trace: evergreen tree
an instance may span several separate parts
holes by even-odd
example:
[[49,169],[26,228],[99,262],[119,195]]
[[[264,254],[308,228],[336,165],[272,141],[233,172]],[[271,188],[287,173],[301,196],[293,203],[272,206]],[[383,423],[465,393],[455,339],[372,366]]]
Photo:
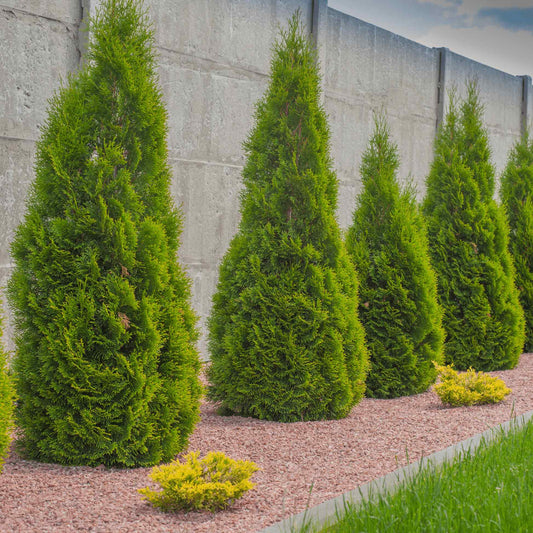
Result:
[[93,23],[88,65],[51,100],[48,118],[38,145],[36,171],[25,218],[11,247],[16,266],[8,288],[18,330],[15,366],[18,401],[16,417],[24,435],[20,448],[27,458],[69,464],[133,466],[154,464],[173,458],[185,445],[197,419],[201,387],[198,380],[199,360],[193,343],[196,339],[195,318],[189,306],[189,284],[176,259],[181,223],[169,194],[170,172],[167,162],[166,117],[156,75],[152,33],[145,15],[134,0],[106,0]]
[[375,131],[363,156],[361,171],[363,189],[358,198],[352,225],[348,231],[346,245],[353,259],[360,279],[359,312],[366,334],[370,359],[370,367],[366,382],[367,396],[389,398],[423,392],[436,379],[436,371],[432,361],[441,361],[443,344],[442,311],[437,301],[436,277],[431,267],[424,221],[418,209],[413,191],[409,189],[401,190],[396,177],[399,163],[397,147],[391,143],[389,131],[383,117],[375,121]]
[[[8,374],[7,363],[5,353],[0,343],[0,471],[1,473],[4,458],[7,452],[10,441],[12,423],[13,401],[13,389],[10,376]],[[0,321],[0,338],[1,336],[1,319]]]
[[247,161],[243,172],[244,190],[241,203],[242,222],[221,265],[219,282],[209,323],[212,364],[209,371],[211,399],[222,401],[222,410],[242,415],[287,422],[345,417],[363,395],[367,361],[363,331],[357,315],[357,278],[343,244],[335,218],[337,183],[329,153],[329,132],[325,114],[319,103],[319,76],[315,51],[307,38],[296,14],[274,48],[269,87],[256,109],[255,126],[245,146]]
[[485,371],[512,368],[517,362],[524,342],[524,319],[514,281],[514,269],[508,249],[509,231],[504,212],[493,200],[494,186],[494,171],[491,164],[487,135],[482,123],[482,110],[476,84],[469,83],[467,96],[458,112],[453,94],[445,123],[438,134],[435,145],[435,156],[427,182],[427,195],[424,205],[433,264],[438,276],[440,301],[444,309],[444,327],[446,332],[445,359],[460,369],[474,368]]
[[510,153],[508,163],[501,179],[501,199],[507,213],[510,227],[510,250],[513,257],[516,273],[516,281],[526,321],[526,335],[525,350],[529,352],[533,351],[533,143],[527,133],[517,142]]

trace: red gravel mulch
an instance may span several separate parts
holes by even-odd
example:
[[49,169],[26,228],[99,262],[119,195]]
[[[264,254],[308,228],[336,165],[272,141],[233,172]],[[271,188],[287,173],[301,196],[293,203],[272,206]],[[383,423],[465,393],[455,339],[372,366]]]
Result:
[[492,373],[503,378],[513,391],[501,404],[471,407],[445,408],[433,392],[390,400],[365,399],[343,420],[285,424],[238,417],[222,417],[215,414],[215,406],[205,401],[202,408],[202,419],[191,438],[189,450],[211,451],[219,450],[234,458],[255,461],[262,469],[253,476],[258,485],[230,509],[214,514],[208,512],[167,514],[153,508],[141,498],[136,489],[148,485],[148,468],[127,470],[81,467],[65,467],[22,460],[12,450],[0,476],[0,532],[110,532],[117,533],[136,532],[232,533],[257,531],[281,519],[336,496],[406,464],[406,450],[411,462],[511,418],[533,409],[533,354],[524,354],[516,369]]

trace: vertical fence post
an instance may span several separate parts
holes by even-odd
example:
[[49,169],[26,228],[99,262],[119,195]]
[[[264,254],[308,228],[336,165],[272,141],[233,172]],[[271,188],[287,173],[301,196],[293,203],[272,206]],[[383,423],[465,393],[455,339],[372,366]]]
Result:
[[437,84],[437,97],[436,130],[438,130],[444,118],[446,91],[446,73],[447,61],[449,53],[449,48],[443,47],[438,49],[439,55],[438,77]]
[[531,101],[532,79],[529,75],[521,76],[522,82],[522,91],[521,114],[521,134],[523,135],[527,130],[529,126],[530,119],[529,112],[529,105]]
[[327,47],[326,43],[327,37],[327,20],[328,0],[311,0],[311,21],[310,30],[311,38],[317,50],[318,61],[321,69],[322,85],[321,100],[323,105],[325,96],[326,60]]
[[82,9],[82,20],[79,29],[78,38],[80,54],[81,54],[80,61],[80,65],[86,63],[90,37],[89,28],[89,20],[96,15],[96,11],[102,0],[80,0]]

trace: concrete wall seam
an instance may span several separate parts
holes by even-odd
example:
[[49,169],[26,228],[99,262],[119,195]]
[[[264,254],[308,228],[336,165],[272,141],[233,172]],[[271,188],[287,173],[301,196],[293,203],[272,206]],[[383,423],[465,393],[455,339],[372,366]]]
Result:
[[521,77],[522,79],[522,95],[521,118],[521,133],[523,136],[526,132],[530,121],[529,110],[531,98],[532,81],[531,76],[525,75]]
[[438,130],[444,119],[445,112],[444,105],[445,96],[447,88],[446,85],[446,60],[449,49],[444,47],[439,49],[439,73],[437,83],[437,111],[436,130]]

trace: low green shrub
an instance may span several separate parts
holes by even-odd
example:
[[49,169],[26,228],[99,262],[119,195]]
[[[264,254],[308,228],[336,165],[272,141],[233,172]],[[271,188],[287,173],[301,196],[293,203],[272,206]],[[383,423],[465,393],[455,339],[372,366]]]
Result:
[[493,403],[497,403],[504,399],[511,391],[500,378],[490,376],[481,371],[477,372],[471,368],[463,373],[459,374],[453,369],[453,365],[442,366],[435,363],[435,366],[440,377],[440,382],[433,386],[434,391],[444,403],[451,406],[474,405]]
[[151,504],[165,511],[194,510],[205,510],[214,511],[225,508],[255,486],[250,480],[251,475],[259,469],[255,463],[249,461],[233,460],[221,452],[210,452],[204,458],[200,459],[199,452],[192,452],[185,456],[183,464],[178,459],[169,464],[153,468],[149,476],[154,481],[160,485],[162,490],[156,492],[148,487],[138,490]]

